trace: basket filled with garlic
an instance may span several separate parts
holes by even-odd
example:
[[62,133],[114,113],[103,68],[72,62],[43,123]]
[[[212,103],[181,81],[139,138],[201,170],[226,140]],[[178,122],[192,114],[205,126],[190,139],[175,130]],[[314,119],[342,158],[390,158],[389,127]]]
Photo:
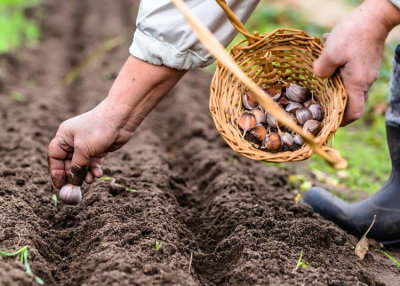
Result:
[[319,78],[313,74],[313,63],[320,55],[323,48],[319,38],[308,35],[305,31],[285,28],[281,28],[269,33],[259,34],[258,32],[250,33],[230,9],[224,0],[216,0],[225,12],[232,24],[246,38],[231,47],[227,53],[219,42],[203,24],[190,13],[181,0],[173,0],[174,4],[182,11],[198,38],[217,60],[217,67],[211,83],[210,109],[216,128],[231,148],[242,155],[251,159],[272,162],[284,162],[305,160],[316,153],[326,160],[335,169],[343,169],[348,165],[337,151],[327,144],[339,127],[342,120],[347,100],[347,95],[339,73],[336,73],[328,79]]

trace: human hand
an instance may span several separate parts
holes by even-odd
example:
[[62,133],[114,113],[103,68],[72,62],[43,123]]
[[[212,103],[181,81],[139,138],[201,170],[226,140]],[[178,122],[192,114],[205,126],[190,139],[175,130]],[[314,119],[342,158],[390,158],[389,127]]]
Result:
[[92,183],[95,177],[100,177],[104,174],[101,168],[102,160],[108,153],[117,150],[127,143],[132,136],[132,132],[124,129],[120,121],[115,120],[107,110],[107,99],[95,108],[88,112],[70,119],[61,124],[55,138],[51,141],[48,152],[50,172],[55,187],[60,188],[67,183],[67,175],[71,170],[71,166],[74,166],[78,171],[87,168],[87,173],[85,179],[85,183]]
[[164,66],[156,66],[130,56],[113,85],[107,98],[91,111],[68,120],[61,124],[55,138],[50,142],[48,153],[49,169],[54,186],[60,188],[67,183],[67,174],[74,175],[72,180],[78,180],[82,175],[88,169],[85,179],[85,183],[92,183],[95,177],[101,177],[103,173],[101,168],[102,160],[108,153],[119,149],[128,142],[134,132],[144,119],[183,76],[187,72],[183,70],[178,70]]
[[364,111],[365,103],[369,89],[374,82],[378,78],[381,64],[383,47],[388,34],[393,27],[400,23],[400,10],[396,7],[388,0],[367,0],[354,11],[342,20],[332,31],[329,35],[323,35],[326,41],[321,56],[314,63],[314,73],[323,78],[329,78],[339,67],[342,76],[344,85],[348,95],[348,101],[342,123],[342,127],[360,118]]

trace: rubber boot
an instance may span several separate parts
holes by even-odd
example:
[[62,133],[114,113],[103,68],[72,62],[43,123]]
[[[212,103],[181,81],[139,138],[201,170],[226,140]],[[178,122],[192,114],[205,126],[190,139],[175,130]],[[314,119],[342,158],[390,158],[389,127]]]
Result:
[[320,188],[312,188],[305,193],[301,202],[311,205],[315,212],[332,221],[348,232],[360,238],[363,236],[371,224],[373,220],[374,215],[377,215],[375,224],[367,236],[373,238],[380,242],[387,245],[400,243],[400,44],[396,50],[396,56],[392,68],[391,91],[389,102],[391,107],[386,116],[387,139],[392,163],[392,171],[388,181],[381,189],[370,198],[360,202],[351,204],[342,200],[325,190]]

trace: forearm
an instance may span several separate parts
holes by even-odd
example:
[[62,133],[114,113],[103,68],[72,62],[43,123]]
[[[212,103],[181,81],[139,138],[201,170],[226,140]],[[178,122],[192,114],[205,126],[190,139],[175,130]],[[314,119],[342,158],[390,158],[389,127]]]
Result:
[[119,127],[127,131],[132,132],[138,127],[143,120],[155,107],[162,99],[175,85],[182,77],[186,71],[178,70],[164,66],[156,66],[140,60],[134,57],[130,57],[127,61],[119,74],[110,91],[108,96],[102,104],[109,119],[115,122],[119,122]]

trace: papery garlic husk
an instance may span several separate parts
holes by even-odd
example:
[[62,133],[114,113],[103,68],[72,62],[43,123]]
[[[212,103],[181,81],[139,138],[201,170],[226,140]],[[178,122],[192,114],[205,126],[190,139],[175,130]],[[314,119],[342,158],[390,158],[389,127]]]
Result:
[[277,128],[281,126],[282,125],[276,118],[269,114],[267,114],[267,122],[270,127]]
[[245,111],[240,117],[238,121],[238,124],[243,131],[244,129],[243,137],[244,137],[247,131],[256,127],[257,125],[257,121],[255,115],[249,112]]
[[286,145],[291,146],[293,145],[294,140],[293,136],[289,133],[287,132],[285,132],[280,135],[281,143],[282,145]]
[[268,132],[266,128],[265,127],[261,125],[254,128],[251,132],[251,133],[255,138],[261,142],[264,140]]
[[288,88],[286,88],[286,95],[289,100],[296,102],[300,102],[302,103],[306,101],[310,98],[310,91],[307,89],[299,85],[293,83],[292,82]]
[[304,125],[305,122],[309,120],[313,119],[313,115],[312,114],[308,109],[304,108],[300,109],[299,108],[296,112],[296,116],[298,124],[300,125]]
[[82,199],[82,195],[81,188],[82,187],[71,184],[67,184],[62,187],[59,193],[59,198],[67,204],[72,205],[77,205]]
[[294,143],[301,146],[305,143],[304,142],[303,138],[299,135],[295,135],[294,138]]
[[297,110],[303,108],[303,105],[297,102],[290,102],[286,107],[285,109],[288,113],[295,114]]
[[316,120],[309,120],[303,124],[303,130],[305,133],[309,133],[315,136],[320,132],[322,128],[322,124]]
[[262,110],[258,109],[254,109],[249,112],[253,114],[254,114],[256,118],[257,124],[257,125],[261,125],[262,123],[266,123],[266,117],[265,113]]
[[322,121],[324,113],[321,105],[319,104],[311,104],[308,109],[309,109],[313,116],[313,120],[314,119],[318,121]]
[[277,133],[273,132],[273,133],[268,134],[265,138],[262,144],[261,148],[264,148],[271,151],[276,151],[280,149],[281,143],[280,135]]
[[259,102],[258,102],[253,94],[249,91],[245,91],[242,96],[242,101],[243,105],[247,110],[251,110],[256,108],[259,106]]
[[278,101],[280,99],[282,92],[283,85],[281,84],[277,84],[267,88],[263,89],[265,93],[271,97],[274,101]]

